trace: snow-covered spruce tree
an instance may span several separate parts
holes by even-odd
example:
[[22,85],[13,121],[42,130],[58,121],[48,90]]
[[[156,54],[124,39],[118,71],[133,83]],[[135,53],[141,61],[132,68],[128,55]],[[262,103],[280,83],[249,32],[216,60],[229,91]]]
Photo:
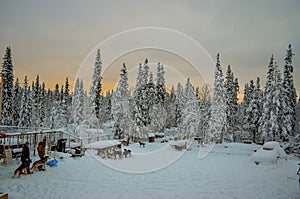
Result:
[[34,94],[33,90],[34,86],[34,82],[32,82],[32,86],[30,87],[29,85],[28,90],[28,110],[26,114],[27,114],[27,118],[29,119],[29,126],[32,130],[34,126],[33,120],[33,116],[32,118],[33,112],[32,113],[33,109],[33,103],[34,105],[33,97]]
[[167,122],[166,127],[168,128],[177,126],[176,125],[176,112],[175,114],[176,108],[175,104],[176,96],[175,90],[173,85],[170,92],[170,94],[167,98],[166,108],[167,116]]
[[21,103],[19,115],[20,120],[19,121],[18,126],[23,127],[29,127],[30,124],[28,114],[29,111],[28,108],[29,103],[28,105],[29,98],[28,93],[29,95],[28,81],[27,76],[25,76],[23,86],[21,92]]
[[196,100],[196,97],[195,92],[193,86],[190,81],[190,79],[189,77],[186,81],[185,89],[184,91],[184,95],[186,98],[185,102],[186,101],[187,102],[189,100]]
[[[139,65],[139,69],[135,87],[133,101],[132,105],[133,109],[133,116],[136,126],[138,127],[137,132],[138,137],[147,137],[147,133],[151,131],[163,130],[166,124],[165,100],[166,96],[164,74],[163,66],[159,62],[157,73],[157,85],[154,84],[153,79],[153,74],[149,71],[148,60],[146,59],[143,66]],[[153,113],[158,110],[160,112]],[[158,98],[158,94],[161,96]]]
[[45,110],[45,114],[44,127],[51,128],[52,120],[52,108],[54,100],[53,99],[53,93],[49,88],[46,92],[45,105],[46,109]]
[[83,82],[82,80],[76,79],[75,87],[74,90],[72,100],[72,108],[73,124],[77,126],[81,124],[83,120],[83,109],[84,97]]
[[18,77],[15,82],[15,83],[13,91],[13,104],[12,104],[13,106],[12,111],[13,111],[12,115],[13,121],[13,126],[18,126],[18,125],[20,121],[20,113],[19,115],[21,108],[21,89],[20,87]]
[[158,103],[158,99],[156,91],[155,86],[153,79],[153,75],[151,71],[149,75],[149,80],[146,86],[146,100],[148,103],[149,107],[150,107],[155,104]]
[[94,116],[98,118],[99,117],[101,96],[102,87],[101,82],[102,78],[101,73],[102,67],[102,63],[100,54],[100,50],[98,49],[97,51],[96,60],[95,60],[92,83],[90,89],[89,95],[90,99],[91,114],[93,114],[92,118],[94,118]]
[[64,121],[66,121],[65,126],[64,124],[65,128],[69,123],[70,125],[70,121],[71,101],[70,90],[69,86],[70,87],[68,78],[66,78],[65,83],[64,89],[63,92],[63,102],[62,100],[64,110],[63,111],[65,112],[64,117],[65,117]]
[[222,143],[225,135],[224,134],[226,131],[225,126],[226,128],[226,106],[225,95],[224,82],[222,70],[220,64],[219,55],[218,53],[216,59],[217,57],[215,72],[214,86],[213,95],[211,102],[211,114],[207,131],[205,139],[205,142],[212,143],[212,142],[217,143]]
[[39,75],[37,75],[36,80],[32,85],[32,103],[33,101],[32,110],[32,124],[35,130],[40,126],[39,123],[40,123],[39,118],[40,120],[40,90]]
[[71,120],[73,125],[77,126],[79,125],[77,121],[78,121],[78,112],[77,108],[78,100],[79,87],[80,81],[78,77],[75,82],[74,89],[73,93],[71,94],[73,95],[72,98],[72,108],[71,110],[72,120]]
[[60,109],[58,113],[59,113],[58,116],[59,120],[58,118],[59,123],[58,121],[58,127],[61,128],[65,128],[67,124],[66,118],[67,110],[66,103],[64,95],[64,87],[62,84],[61,89],[59,97],[60,97],[59,104]]
[[251,97],[250,95],[249,88],[249,83],[246,83],[244,87],[244,90],[243,95],[244,95],[242,104],[244,108],[245,114],[243,115],[246,115],[246,110],[249,105]]
[[113,91],[109,91],[111,90],[107,91],[105,97],[104,101],[105,101],[104,105],[103,109],[104,107],[104,122],[106,122],[112,119],[111,112],[111,103]]
[[60,119],[60,108],[61,110],[60,103],[60,95],[59,86],[57,83],[55,86],[55,90],[53,92],[53,96],[52,100],[53,100],[52,104],[51,117],[51,128],[53,128],[55,129],[60,127],[61,122],[59,121]]
[[47,109],[46,104],[46,96],[47,98],[46,93],[45,84],[43,81],[40,91],[40,111],[39,118],[40,116],[39,121],[40,121],[39,126],[41,127],[45,127],[46,110]]
[[285,64],[284,66],[283,79],[283,106],[284,114],[283,112],[284,130],[287,132],[284,132],[285,135],[292,136],[294,135],[295,127],[295,123],[296,119],[295,114],[296,100],[297,96],[296,95],[296,91],[294,86],[293,77],[292,72],[293,74],[292,58],[294,54],[293,54],[291,45],[289,45],[287,50],[286,51],[286,56],[284,60]]
[[130,95],[128,87],[129,87],[128,80],[128,76],[127,69],[125,63],[123,63],[123,66],[120,73],[120,78],[117,87],[116,91],[113,94],[112,101],[112,114],[117,126],[119,127],[120,131],[128,136],[128,137],[131,136],[132,130],[132,122],[130,108],[129,103],[129,99]]
[[253,80],[250,80],[250,83],[247,83],[245,86],[244,94],[245,92],[244,99],[244,114],[243,129],[247,131],[252,133],[251,129],[250,128],[252,116],[252,110],[249,109],[250,104],[252,99],[253,99],[255,86]]
[[[149,77],[149,71],[148,60],[146,59],[144,63],[144,65],[141,69],[141,65],[140,63],[138,75],[136,81],[136,86],[134,90],[133,114],[133,115],[135,123],[139,128],[140,132],[136,132],[140,135],[144,134],[141,132],[144,131],[144,127],[150,124],[149,111],[149,109],[152,104],[150,104],[149,98],[151,94],[151,93],[155,93],[154,84],[149,84],[148,85]],[[152,78],[152,83],[153,83],[153,79]],[[150,99],[153,100],[155,99]]]
[[164,106],[165,102],[166,95],[165,82],[165,78],[164,76],[165,72],[162,64],[158,63],[157,70],[157,75],[156,88],[157,98],[159,103],[163,106]]
[[176,95],[175,104],[175,116],[176,126],[179,126],[181,120],[182,112],[184,108],[186,101],[185,102],[186,97],[185,99],[183,88],[181,84],[179,82],[177,85]]
[[[142,115],[143,126],[141,126],[141,130],[140,135],[144,137],[147,137],[147,133],[149,133],[149,131],[152,131],[151,126],[151,120],[155,119],[153,118],[151,118],[150,115],[150,110],[152,110],[152,106],[154,106],[154,104],[158,103],[155,87],[153,80],[153,75],[150,71],[148,81],[146,85],[142,87],[141,92],[141,97],[139,100],[140,107]],[[148,67],[144,68],[144,72],[148,70],[147,68]]]
[[99,120],[98,119],[94,113],[94,109],[90,106],[90,97],[88,96],[86,92],[85,91],[84,98],[83,115],[83,120],[82,125],[86,128],[93,128],[97,127],[98,129],[98,124]]
[[271,120],[271,115],[273,96],[273,92],[272,92],[274,81],[274,59],[272,54],[268,67],[267,77],[265,89],[264,88],[263,106],[262,117],[261,115],[260,122],[259,133],[262,137],[263,141],[273,140],[272,139],[272,134],[270,131],[271,125],[270,118]]
[[[247,130],[249,130],[252,134],[252,141],[256,143],[260,137],[258,134],[258,129],[260,124],[259,121],[262,113],[260,112],[262,111],[261,108],[262,92],[260,88],[260,79],[261,78],[257,77],[256,86],[255,84],[252,96],[249,96],[249,104],[247,109],[246,110],[246,117],[245,121],[247,125]],[[250,82],[250,88],[254,84],[252,80]]]
[[274,66],[274,82],[272,90],[272,98],[273,96],[270,117],[270,124],[271,122],[270,130],[271,134],[270,135],[272,140],[278,141],[282,140],[283,137],[282,132],[283,124],[282,120],[283,114],[282,116],[283,111],[282,106],[282,80],[280,70],[279,71],[278,66],[275,61]]
[[79,88],[80,82],[79,78],[77,78],[74,85],[74,89],[72,95],[72,108],[71,110],[72,120],[71,120],[73,125],[77,126],[78,125],[77,120],[77,112],[76,108],[77,104],[77,99]]
[[83,121],[84,115],[84,109],[83,111],[84,105],[84,101],[86,97],[86,94],[85,93],[83,80],[81,80],[80,83],[79,87],[78,102],[78,112],[79,116],[78,114],[79,117],[76,119],[78,120],[78,124],[79,124]]
[[200,109],[200,120],[199,127],[200,125],[199,132],[198,131],[200,137],[204,138],[205,134],[205,130],[209,128],[208,127],[210,117],[210,113],[211,99],[210,90],[207,84],[205,84],[201,89],[199,92],[199,97],[200,103],[199,107]]
[[136,80],[135,90],[134,91],[134,95],[138,95],[138,91],[139,89],[143,84],[143,68],[141,63],[139,63],[138,72]]
[[227,108],[226,112],[227,128],[227,132],[231,134],[235,132],[238,129],[236,129],[238,118],[237,111],[238,113],[238,102],[237,104],[238,99],[237,94],[238,96],[238,89],[239,89],[233,73],[231,70],[231,68],[229,64],[228,66],[226,76],[225,78],[226,80],[224,84],[225,91],[226,95],[226,100]]
[[139,103],[142,92],[141,91],[143,84],[142,86],[143,70],[142,65],[140,62],[139,64],[137,77],[136,79],[136,83],[135,88],[133,94],[133,108],[132,106],[133,112],[133,116],[135,123],[137,126],[141,126],[143,125],[142,118],[142,111]]
[[163,132],[164,128],[165,128],[167,119],[167,115],[166,111],[164,107],[161,103],[156,103],[151,106],[149,111],[150,123],[150,131],[153,132]]
[[166,94],[165,93],[164,82],[163,84],[164,79],[163,74],[159,74],[161,69],[158,69],[157,74],[162,77],[157,77],[157,82],[160,85],[156,85],[156,89],[155,91],[155,86],[153,80],[153,75],[154,74],[150,73],[149,81],[147,85],[147,92],[149,105],[149,122],[150,126],[149,128],[150,132],[157,132],[161,131],[165,128],[166,122],[167,117],[165,108],[164,107]]
[[142,72],[141,85],[143,86],[148,84],[149,76],[149,70],[148,59],[146,59],[144,63]]
[[200,113],[199,106],[199,102],[197,98],[196,97],[194,89],[191,83],[189,77],[186,82],[185,91],[184,93],[186,102],[183,109],[181,118],[180,127],[180,135],[181,139],[188,139],[192,138],[197,134],[199,130],[200,119],[199,111]]
[[296,135],[299,134],[300,134],[300,96],[299,99],[297,101],[296,108],[295,106],[296,121],[295,131]]
[[2,119],[1,124],[4,125],[12,125],[13,123],[12,110],[13,104],[12,106],[13,100],[13,86],[14,80],[13,67],[11,53],[11,48],[7,46],[5,55],[3,59],[4,61],[2,65],[2,70],[1,72],[3,80],[2,100]]

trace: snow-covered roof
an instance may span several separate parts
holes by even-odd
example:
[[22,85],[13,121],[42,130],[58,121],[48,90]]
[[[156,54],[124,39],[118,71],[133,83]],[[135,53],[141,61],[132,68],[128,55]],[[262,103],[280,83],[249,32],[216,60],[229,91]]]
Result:
[[156,135],[163,136],[166,134],[163,132],[156,132]]
[[149,132],[148,137],[155,137],[155,134],[154,133],[150,133]]

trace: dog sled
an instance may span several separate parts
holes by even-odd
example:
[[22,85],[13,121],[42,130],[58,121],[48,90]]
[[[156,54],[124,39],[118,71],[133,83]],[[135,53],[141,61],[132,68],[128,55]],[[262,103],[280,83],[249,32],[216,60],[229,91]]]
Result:
[[85,149],[83,148],[75,148],[75,149],[71,151],[71,157],[81,157],[85,155]]

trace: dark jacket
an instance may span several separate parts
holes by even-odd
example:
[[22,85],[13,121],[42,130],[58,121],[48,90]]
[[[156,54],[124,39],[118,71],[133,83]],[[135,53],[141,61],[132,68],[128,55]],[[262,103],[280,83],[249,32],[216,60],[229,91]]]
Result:
[[24,164],[28,164],[30,161],[30,152],[29,147],[25,144],[23,148],[21,159],[22,163]]

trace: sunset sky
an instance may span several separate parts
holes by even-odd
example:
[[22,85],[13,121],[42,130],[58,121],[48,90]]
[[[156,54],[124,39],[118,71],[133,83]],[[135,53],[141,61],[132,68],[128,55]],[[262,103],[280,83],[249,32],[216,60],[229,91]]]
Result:
[[[4,56],[6,46],[11,46],[13,54],[14,74],[22,83],[26,74],[32,82],[38,73],[41,80],[45,82],[48,87],[53,88],[55,83],[63,84],[67,76],[71,83],[86,70],[83,66],[89,63],[86,58],[95,56],[95,49],[100,46],[105,69],[103,73],[103,83],[104,89],[113,88],[117,81],[120,69],[124,61],[131,71],[130,80],[133,84],[135,80],[134,72],[139,63],[148,58],[154,71],[158,61],[165,65],[167,71],[166,78],[169,86],[182,80],[190,76],[196,87],[209,79],[204,71],[213,72],[215,56],[219,51],[224,74],[229,63],[235,75],[239,80],[241,91],[245,83],[259,76],[262,80],[262,87],[264,87],[268,62],[273,53],[277,64],[282,68],[286,49],[291,42],[295,56],[293,60],[295,86],[299,94],[300,88],[300,13],[300,1],[295,0],[285,1],[278,0],[262,1],[221,1],[152,1],[127,1],[123,0],[113,1],[107,1],[53,0],[49,1],[37,0],[18,1],[14,0],[6,1],[0,0],[0,56]],[[161,38],[170,39],[169,43],[164,45],[169,45],[178,50],[182,50],[182,53],[171,51],[168,47],[143,48],[148,46],[142,45],[135,49],[127,49],[127,53],[117,54],[118,50],[128,45],[125,39],[116,44],[108,43],[109,47],[103,47],[103,42],[112,37],[121,33],[143,27],[157,27],[172,30],[183,36],[179,42],[175,35],[169,37],[165,35]],[[160,35],[152,34],[146,37],[132,37],[130,41],[138,43],[140,39],[156,42]],[[207,56],[205,62],[196,64],[189,62],[196,53]],[[190,38],[188,42],[194,41],[201,46],[196,50],[184,46],[185,38]],[[87,85],[91,82],[83,82]],[[195,71],[195,67],[200,69]]]

